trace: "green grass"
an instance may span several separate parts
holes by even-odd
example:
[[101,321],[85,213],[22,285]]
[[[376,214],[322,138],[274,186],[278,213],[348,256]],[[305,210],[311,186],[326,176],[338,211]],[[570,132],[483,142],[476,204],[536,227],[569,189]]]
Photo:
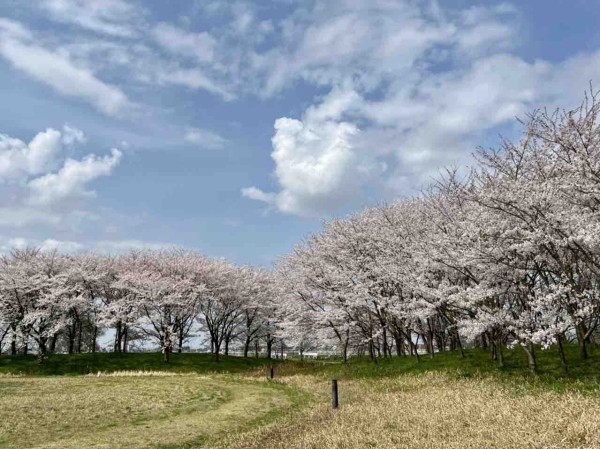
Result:
[[199,374],[214,373],[266,373],[269,366],[275,365],[276,374],[308,374],[326,378],[351,379],[381,378],[407,373],[416,373],[432,371],[449,372],[459,377],[492,376],[506,382],[526,382],[532,385],[543,386],[556,390],[575,387],[585,390],[597,390],[600,386],[600,348],[595,348],[588,360],[581,360],[576,346],[565,347],[569,368],[569,376],[563,376],[556,348],[546,350],[536,349],[539,373],[536,377],[529,374],[525,355],[520,348],[504,349],[505,367],[500,369],[491,358],[489,352],[480,349],[466,350],[464,359],[458,352],[437,353],[432,359],[427,355],[422,355],[419,362],[413,357],[393,357],[379,360],[375,363],[365,358],[353,357],[345,367],[339,359],[331,358],[326,360],[281,362],[263,358],[223,356],[217,363],[210,354],[189,353],[173,354],[170,363],[163,362],[161,353],[104,353],[67,355],[61,354],[51,355],[41,364],[37,363],[35,356],[0,356],[0,374],[14,374],[47,376],[52,375],[81,375],[85,373],[124,371],[167,371],[177,373],[195,373]]
[[492,359],[489,352],[481,349],[465,350],[465,358],[462,358],[459,352],[436,353],[433,358],[422,354],[418,363],[415,357],[395,357],[380,359],[376,363],[366,358],[351,358],[346,366],[334,361],[323,361],[287,362],[277,369],[282,372],[312,374],[324,378],[351,379],[374,379],[397,376],[401,374],[416,374],[434,371],[448,373],[460,378],[466,378],[479,376],[492,377],[499,381],[525,388],[542,388],[557,391],[572,389],[597,392],[600,388],[600,348],[596,349],[586,361],[580,359],[577,346],[567,346],[565,350],[569,368],[569,376],[563,376],[559,357],[556,348],[547,350],[537,349],[536,354],[538,361],[538,375],[534,376],[529,373],[525,353],[519,348],[504,350],[505,366],[500,369]]
[[375,363],[365,358],[353,357],[345,367],[338,359],[294,361],[283,362],[263,358],[222,356],[218,363],[210,354],[189,353],[173,354],[169,363],[163,362],[161,353],[95,353],[66,355],[62,354],[51,355],[40,365],[34,355],[26,356],[0,356],[0,374],[13,374],[46,376],[59,375],[81,375],[87,373],[125,371],[167,371],[175,373],[240,373],[265,371],[273,364],[278,373],[298,373],[346,379],[377,378],[393,376],[405,373],[415,373],[431,371],[453,372],[461,376],[488,375],[519,379],[526,378],[551,385],[578,382],[597,387],[600,383],[600,348],[596,348],[586,361],[580,359],[577,346],[567,346],[565,349],[569,366],[569,376],[563,376],[556,348],[547,350],[537,349],[539,376],[531,376],[528,372],[526,357],[520,348],[504,350],[505,366],[499,369],[491,358],[489,352],[481,349],[465,350],[465,359],[457,352],[437,353],[432,359],[427,355],[422,355],[419,362],[413,357],[393,357],[379,360]]
[[[269,436],[287,422],[292,428],[315,409],[318,416],[328,419],[329,379],[341,379],[341,397],[344,405],[359,404],[374,395],[384,395],[373,400],[373,418],[388,411],[376,407],[380,402],[385,403],[387,395],[409,394],[403,384],[420,381],[423,393],[414,392],[415,400],[427,391],[427,379],[448,382],[448,388],[463,388],[465,397],[470,397],[468,389],[484,385],[492,392],[497,385],[508,386],[507,403],[513,400],[511,394],[537,403],[548,394],[555,394],[575,405],[587,400],[579,392],[595,402],[600,386],[600,349],[595,349],[587,361],[580,360],[577,347],[566,347],[570,375],[563,377],[557,350],[537,351],[539,375],[533,376],[528,373],[526,358],[521,349],[505,350],[505,368],[499,369],[486,350],[467,350],[464,358],[457,352],[438,353],[432,358],[424,354],[418,363],[414,357],[394,357],[373,362],[365,358],[352,358],[346,366],[337,359],[281,362],[259,358],[224,357],[216,363],[210,354],[173,354],[171,363],[163,363],[161,353],[152,353],[51,355],[40,365],[34,356],[0,356],[0,446],[14,449],[42,447],[93,447],[179,449],[219,445],[225,437],[251,442],[254,431]],[[275,382],[265,381],[269,365],[275,365]],[[282,448],[291,443],[285,433],[280,436]],[[82,373],[112,373],[116,375],[86,376]],[[138,372],[129,377],[124,371]],[[347,432],[344,423],[339,432]]]
[[137,448],[187,448],[211,443],[227,433],[236,432],[273,419],[275,415],[302,403],[296,388],[230,375],[201,376],[194,374],[149,375],[141,373],[136,375],[88,376],[0,377],[0,447],[13,449],[30,448],[80,448],[84,447]]
[[4,355],[0,356],[0,374],[47,375],[81,375],[86,373],[124,371],[166,371],[178,373],[239,373],[277,363],[276,361],[259,358],[246,358],[222,356],[219,362],[215,362],[213,357],[209,354],[190,353],[172,354],[169,364],[162,361],[162,353],[87,353],[70,355],[60,354],[50,355],[42,364],[38,363],[35,355],[25,356],[12,356]]

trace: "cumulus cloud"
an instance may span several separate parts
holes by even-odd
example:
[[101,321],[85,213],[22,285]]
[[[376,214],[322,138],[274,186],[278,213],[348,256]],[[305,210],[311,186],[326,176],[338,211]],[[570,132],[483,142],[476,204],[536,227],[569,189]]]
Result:
[[[287,3],[276,16],[263,17],[268,10],[247,2],[199,2],[191,8],[204,17],[179,17],[178,23],[170,23],[162,16],[157,23],[137,4],[116,0],[44,0],[42,4],[51,19],[79,27],[69,43],[53,50],[49,45],[57,39],[40,39],[19,23],[0,19],[0,54],[18,68],[65,95],[79,96],[107,114],[116,115],[130,103],[120,88],[100,80],[99,74],[110,73],[110,79],[166,88],[176,86],[213,93],[227,102],[248,94],[269,99],[301,86],[295,93],[313,92],[316,97],[302,103],[303,111],[283,114],[276,121],[272,144],[273,174],[274,188],[257,184],[243,189],[241,194],[290,214],[323,215],[368,201],[371,194],[378,200],[414,193],[445,164],[464,164],[486,133],[494,133],[536,106],[570,104],[600,69],[598,53],[577,54],[561,62],[536,61],[521,55],[522,36],[518,5],[484,3],[469,8],[437,1],[337,0],[315,0]],[[209,131],[183,126],[185,140],[207,148],[223,147],[223,138]],[[202,28],[207,16],[212,26]]]
[[80,98],[88,102],[101,112],[110,115],[120,115],[132,106],[126,95],[117,87],[106,83],[97,78],[89,69],[76,66],[69,58],[64,55],[54,52],[34,43],[31,39],[31,34],[20,24],[2,19],[0,23],[0,55],[10,62],[12,66],[28,75],[34,79],[51,87],[59,93],[66,96]]
[[82,219],[88,220],[94,219],[93,215],[79,208],[82,202],[73,200],[94,196],[95,192],[87,187],[97,178],[110,175],[122,156],[119,150],[113,149],[110,155],[101,157],[91,154],[79,160],[65,157],[66,149],[85,142],[85,135],[81,130],[65,125],[63,132],[51,128],[39,133],[27,144],[19,139],[0,134],[0,228],[20,228],[38,224],[56,226],[67,221],[76,228]]
[[[283,117],[276,120],[272,156],[274,164],[273,176],[279,187],[274,191],[265,191],[255,187],[243,189],[242,196],[275,206],[282,212],[303,215],[327,215],[344,206],[354,206],[374,190],[379,200],[415,193],[446,165],[468,163],[472,152],[488,132],[496,130],[537,107],[574,104],[600,66],[600,53],[576,55],[562,62],[528,61],[518,55],[518,19],[516,9],[506,4],[480,6],[460,11],[445,10],[438,3],[380,2],[374,8],[372,2],[357,0],[352,2],[317,2],[286,22],[280,45],[263,53],[256,53],[253,60],[257,71],[264,70],[263,94],[268,96],[281,91],[300,79],[329,92],[306,108],[300,119]],[[576,86],[575,96],[565,85]]]
[[28,203],[34,205],[50,205],[73,197],[90,196],[94,196],[96,192],[85,190],[86,185],[97,178],[110,175],[113,169],[120,161],[122,154],[118,149],[111,149],[111,156],[98,157],[94,155],[88,155],[83,160],[79,161],[71,159],[67,159],[61,169],[56,173],[50,173],[35,179],[29,181],[28,185],[30,192]]
[[350,200],[359,200],[360,188],[366,184],[374,174],[381,172],[385,167],[373,163],[367,155],[357,153],[353,145],[354,139],[359,132],[358,127],[348,122],[316,121],[308,114],[303,121],[289,118],[280,118],[275,123],[275,134],[272,140],[273,148],[272,157],[275,162],[275,174],[281,189],[278,193],[267,193],[255,187],[244,188],[242,193],[245,197],[275,205],[283,212],[304,215],[321,215],[336,210]]
[[203,148],[212,149],[219,149],[223,148],[227,141],[220,135],[209,130],[198,128],[189,128],[186,133],[184,137],[186,141],[197,145]]
[[31,175],[36,175],[54,167],[56,165],[58,153],[61,149],[61,132],[50,128],[45,131],[39,133],[27,144],[18,139],[12,138],[4,134],[0,134],[0,182],[17,181],[22,180]]

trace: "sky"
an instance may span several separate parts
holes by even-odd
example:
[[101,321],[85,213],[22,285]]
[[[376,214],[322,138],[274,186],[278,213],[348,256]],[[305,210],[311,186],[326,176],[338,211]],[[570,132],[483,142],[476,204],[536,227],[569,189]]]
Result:
[[310,233],[318,230],[323,220],[346,215],[371,205],[416,195],[447,166],[469,167],[476,147],[498,147],[501,135],[518,140],[520,127],[516,119],[540,107],[576,108],[592,81],[600,85],[600,5],[596,0],[538,0],[507,2],[452,0],[275,0],[271,1],[159,0],[0,0],[0,252],[27,245],[71,251],[123,252],[130,248],[185,247],[243,264],[269,265]]

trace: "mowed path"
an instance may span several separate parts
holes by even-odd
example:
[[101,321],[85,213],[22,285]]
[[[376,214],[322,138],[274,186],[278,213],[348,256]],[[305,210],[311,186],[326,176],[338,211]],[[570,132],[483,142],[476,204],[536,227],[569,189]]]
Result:
[[259,380],[231,376],[167,375],[122,375],[94,377],[0,377],[0,448],[20,448],[153,448],[201,445],[229,432],[241,429],[256,421],[275,414],[293,404],[293,395],[289,388]]

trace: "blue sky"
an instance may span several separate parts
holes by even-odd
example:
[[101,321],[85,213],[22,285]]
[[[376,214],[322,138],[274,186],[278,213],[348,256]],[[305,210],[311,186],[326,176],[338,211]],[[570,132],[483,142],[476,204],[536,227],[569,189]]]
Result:
[[416,194],[445,164],[467,165],[476,146],[497,146],[499,133],[516,137],[515,118],[541,106],[576,107],[591,79],[600,84],[600,4],[593,0],[507,2],[354,0],[304,1],[209,1],[41,0],[34,2],[0,1],[0,92],[4,105],[0,113],[0,252],[15,246],[33,245],[70,251],[91,250],[115,253],[133,247],[183,246],[244,263],[269,264],[307,234],[319,228],[322,219],[350,213],[368,205]]

